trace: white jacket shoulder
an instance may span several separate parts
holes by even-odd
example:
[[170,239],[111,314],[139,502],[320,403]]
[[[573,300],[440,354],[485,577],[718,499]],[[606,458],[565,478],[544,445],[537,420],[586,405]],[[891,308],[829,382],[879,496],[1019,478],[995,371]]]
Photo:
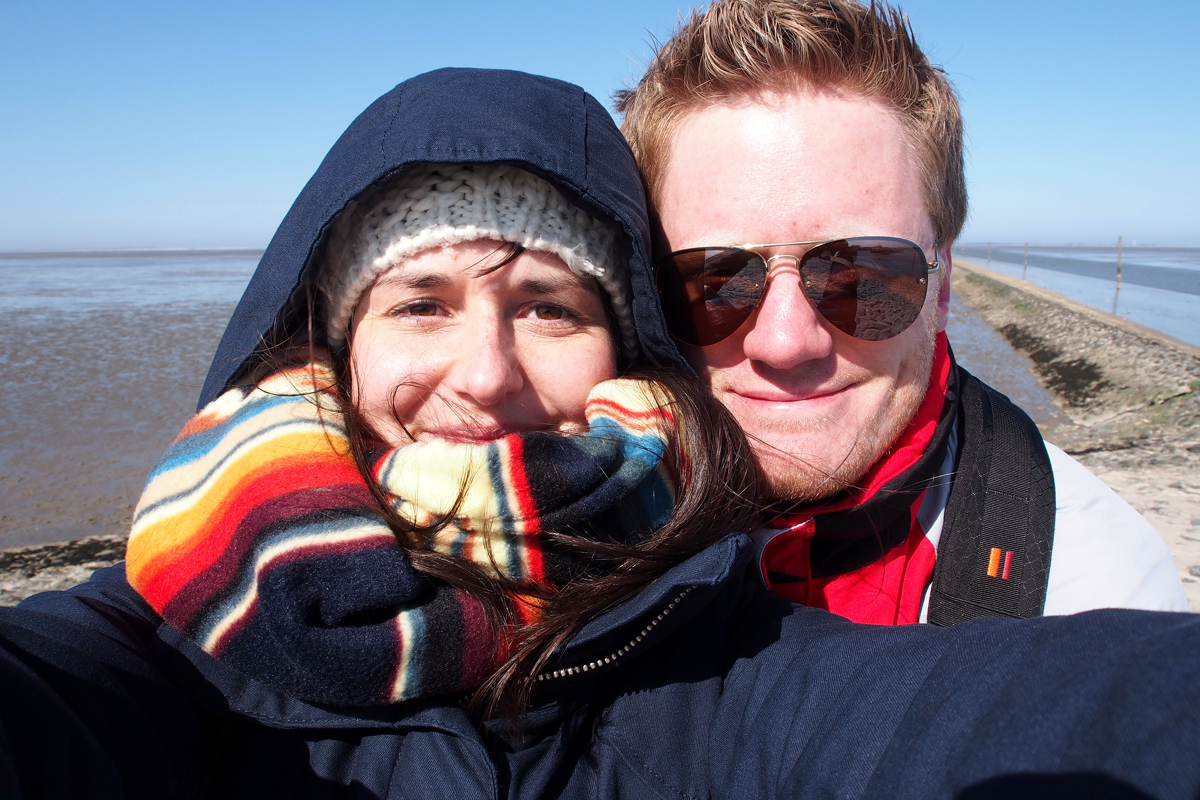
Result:
[[1176,567],[1162,538],[1149,522],[1081,464],[1052,444],[1046,443],[1054,476],[1056,500],[1055,529],[1045,615],[1063,615],[1099,608],[1114,607],[1172,611],[1189,611],[1187,599]]

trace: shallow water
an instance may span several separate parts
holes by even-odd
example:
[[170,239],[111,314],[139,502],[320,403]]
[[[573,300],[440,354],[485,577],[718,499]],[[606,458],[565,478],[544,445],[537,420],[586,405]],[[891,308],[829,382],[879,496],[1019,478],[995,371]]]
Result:
[[1004,338],[988,325],[978,313],[963,303],[952,293],[950,313],[947,326],[947,336],[958,362],[971,373],[1002,393],[1026,411],[1047,436],[1056,426],[1072,424],[1054,403],[1054,396],[1042,386],[1034,375],[1033,364],[1028,357],[1015,350]]
[[217,253],[0,256],[0,366],[5,376],[5,401],[0,408],[0,520],[0,548],[127,532],[130,514],[147,473],[193,411],[207,367],[228,318],[257,263],[258,253]]
[[1122,254],[1121,287],[1116,291],[1116,247],[1030,247],[1026,268],[1023,246],[993,246],[989,249],[986,244],[955,245],[954,253],[1006,276],[1025,279],[1082,304],[1123,317],[1192,345],[1200,346],[1200,248],[1126,247]]
[[48,313],[55,311],[91,311],[105,308],[200,305],[236,303],[256,267],[261,251],[140,251],[80,253],[0,253],[0,284],[6,288],[0,296],[0,312],[25,311]]

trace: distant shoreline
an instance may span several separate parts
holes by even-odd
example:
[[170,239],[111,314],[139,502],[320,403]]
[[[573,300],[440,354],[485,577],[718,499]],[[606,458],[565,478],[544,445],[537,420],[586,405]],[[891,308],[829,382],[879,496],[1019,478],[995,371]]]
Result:
[[[967,242],[959,241],[953,245],[956,250],[961,247],[1021,248],[1027,245],[1032,249],[1110,249],[1115,251],[1118,246],[1115,242],[1099,243],[1073,243],[1069,242],[1057,243],[978,241]],[[1200,246],[1190,245],[1140,244],[1129,242],[1122,245],[1124,250],[1141,250],[1145,249],[1160,250],[1174,250],[1193,251],[1200,250]]]
[[260,256],[266,251],[262,248],[127,248],[123,249],[36,250],[12,251],[0,251],[0,260],[11,260],[71,257],[147,257],[209,255],[250,256]]

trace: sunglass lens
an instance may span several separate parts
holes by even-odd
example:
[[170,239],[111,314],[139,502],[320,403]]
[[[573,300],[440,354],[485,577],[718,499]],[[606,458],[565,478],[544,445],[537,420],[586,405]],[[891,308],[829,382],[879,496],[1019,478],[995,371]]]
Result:
[[659,268],[657,280],[663,308],[671,334],[685,343],[697,346],[707,346],[723,340],[735,332],[750,315],[764,290],[767,267],[762,257],[750,251],[735,249],[697,249],[675,253]]
[[800,269],[806,292],[820,314],[836,328],[860,340],[881,341],[894,337],[905,330],[917,319],[923,306],[928,282],[924,254],[913,242],[885,237],[871,238],[864,237],[830,242],[812,249],[803,257]]

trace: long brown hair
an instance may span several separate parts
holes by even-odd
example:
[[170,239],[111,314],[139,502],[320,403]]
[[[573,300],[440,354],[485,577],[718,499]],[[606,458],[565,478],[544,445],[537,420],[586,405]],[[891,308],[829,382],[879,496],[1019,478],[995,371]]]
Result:
[[[482,604],[492,622],[512,643],[507,656],[490,678],[473,692],[467,705],[477,718],[515,717],[529,705],[531,680],[559,646],[589,621],[629,599],[669,569],[730,533],[749,530],[757,520],[759,475],[749,444],[729,412],[690,375],[669,369],[641,369],[627,372],[625,376],[648,380],[662,408],[670,412],[675,422],[667,450],[677,475],[675,507],[665,525],[633,542],[613,543],[562,531],[544,532],[557,551],[587,561],[588,568],[554,589],[511,581],[462,558],[439,553],[422,546],[439,526],[419,527],[397,514],[383,489],[374,480],[364,452],[369,433],[353,406],[345,409],[354,455],[391,527],[408,549],[414,570],[470,593]],[[534,622],[522,624],[512,598],[518,594],[536,601],[539,609]]]

